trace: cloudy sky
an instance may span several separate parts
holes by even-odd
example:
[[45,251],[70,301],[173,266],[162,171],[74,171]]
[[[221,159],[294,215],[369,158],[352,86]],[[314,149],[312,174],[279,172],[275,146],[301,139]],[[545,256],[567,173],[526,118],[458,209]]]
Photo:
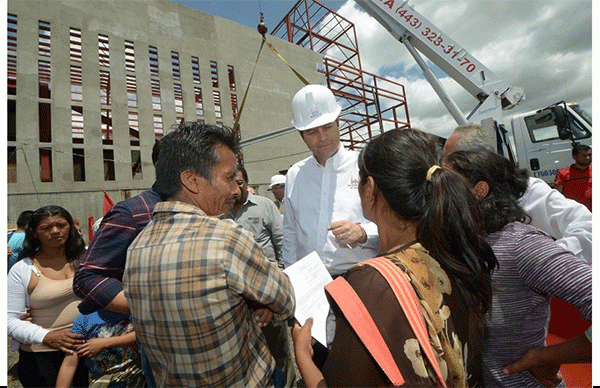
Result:
[[[447,35],[462,46],[506,83],[524,88],[527,100],[506,115],[540,108],[562,100],[578,102],[591,113],[592,105],[592,0],[457,0],[453,1],[427,0],[411,0],[409,4]],[[389,33],[352,0],[321,2],[354,23],[358,37],[362,65],[365,70],[396,81],[405,86],[412,126],[424,129],[445,137],[449,135],[456,124],[424,77],[404,45],[394,40]],[[254,27],[258,24],[258,9],[262,10],[271,30],[296,2],[294,1],[193,1],[179,0],[183,4]],[[445,75],[441,81],[466,116],[475,106],[476,101],[453,80]]]

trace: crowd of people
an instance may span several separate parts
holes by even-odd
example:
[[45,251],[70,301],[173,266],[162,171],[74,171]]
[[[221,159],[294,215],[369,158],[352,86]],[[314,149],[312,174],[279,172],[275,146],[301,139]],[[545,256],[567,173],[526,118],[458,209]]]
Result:
[[[292,123],[312,155],[294,164],[285,175],[274,175],[269,186],[276,201],[250,193],[248,172],[237,163],[238,139],[230,128],[194,122],[181,123],[154,145],[152,156],[157,178],[151,189],[118,204],[106,213],[87,248],[72,216],[59,205],[24,212],[17,221],[18,230],[8,237],[8,333],[19,352],[18,375],[23,387],[199,387],[293,387],[301,379],[306,387],[341,386],[384,386],[523,387],[564,386],[559,370],[561,363],[591,362],[591,329],[554,346],[545,346],[552,297],[559,298],[576,307],[585,320],[591,322],[591,208],[570,199],[489,149],[479,125],[459,126],[441,149],[431,135],[416,129],[392,129],[373,139],[360,152],[344,148],[340,140],[339,107],[332,92],[322,85],[306,85],[292,98]],[[297,301],[292,283],[283,270],[315,250],[334,281],[325,288],[331,307],[327,320],[325,345],[312,339],[312,317],[303,323],[293,319]],[[590,159],[573,154],[577,167]]]

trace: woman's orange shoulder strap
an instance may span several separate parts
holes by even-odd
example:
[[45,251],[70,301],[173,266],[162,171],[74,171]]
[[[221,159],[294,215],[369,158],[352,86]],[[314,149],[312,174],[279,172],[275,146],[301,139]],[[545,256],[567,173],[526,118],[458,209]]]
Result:
[[[339,277],[325,287],[328,292],[335,301],[363,343],[394,385],[402,385],[404,380],[387,345],[369,313],[357,294],[343,277]],[[389,284],[406,316],[424,352],[435,372],[439,387],[446,387],[446,383],[441,374],[438,363],[430,343],[428,331],[419,306],[419,302],[416,293],[403,272],[395,264],[384,258],[374,258],[361,263],[359,265],[368,265],[379,271]]]
[[400,386],[404,384],[404,380],[386,343],[371,316],[357,294],[348,282],[341,276],[325,286],[328,293],[335,301],[350,324],[370,353],[390,380],[396,386]]

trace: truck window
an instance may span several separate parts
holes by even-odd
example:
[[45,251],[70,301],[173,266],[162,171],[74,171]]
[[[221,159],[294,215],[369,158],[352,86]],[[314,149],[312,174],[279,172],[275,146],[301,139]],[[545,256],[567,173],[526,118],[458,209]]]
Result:
[[[541,122],[535,122],[534,115],[523,118],[528,129],[532,142],[541,142],[554,139],[559,139],[558,133],[558,129],[556,125],[549,114],[548,120]],[[582,139],[591,137],[591,133],[569,112],[569,120],[573,134],[574,140]]]
[[582,139],[591,137],[591,133],[581,124],[579,120],[574,117],[573,115],[569,114],[571,126],[573,133],[574,140]]
[[591,126],[592,126],[592,117],[587,111],[583,109],[577,104],[573,104],[569,106],[572,109],[580,116]]

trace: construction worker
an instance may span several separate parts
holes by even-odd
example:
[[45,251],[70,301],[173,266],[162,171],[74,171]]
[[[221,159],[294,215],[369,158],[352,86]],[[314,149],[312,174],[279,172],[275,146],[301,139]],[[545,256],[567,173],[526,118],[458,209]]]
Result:
[[[317,252],[331,275],[335,277],[341,275],[356,263],[376,256],[379,244],[376,225],[363,217],[358,189],[359,180],[358,159],[358,152],[344,148],[340,141],[339,116],[341,109],[332,92],[326,87],[319,85],[307,85],[297,92],[292,101],[293,125],[311,152],[311,156],[294,164],[286,173],[285,207],[283,220],[284,234],[283,259],[286,267],[301,259],[313,251]],[[328,321],[327,341],[331,342],[335,328]]]
[[271,177],[271,181],[270,183],[269,190],[272,191],[273,195],[275,199],[274,203],[279,210],[281,214],[283,214],[284,208],[285,185],[286,179],[285,175],[278,174]]

